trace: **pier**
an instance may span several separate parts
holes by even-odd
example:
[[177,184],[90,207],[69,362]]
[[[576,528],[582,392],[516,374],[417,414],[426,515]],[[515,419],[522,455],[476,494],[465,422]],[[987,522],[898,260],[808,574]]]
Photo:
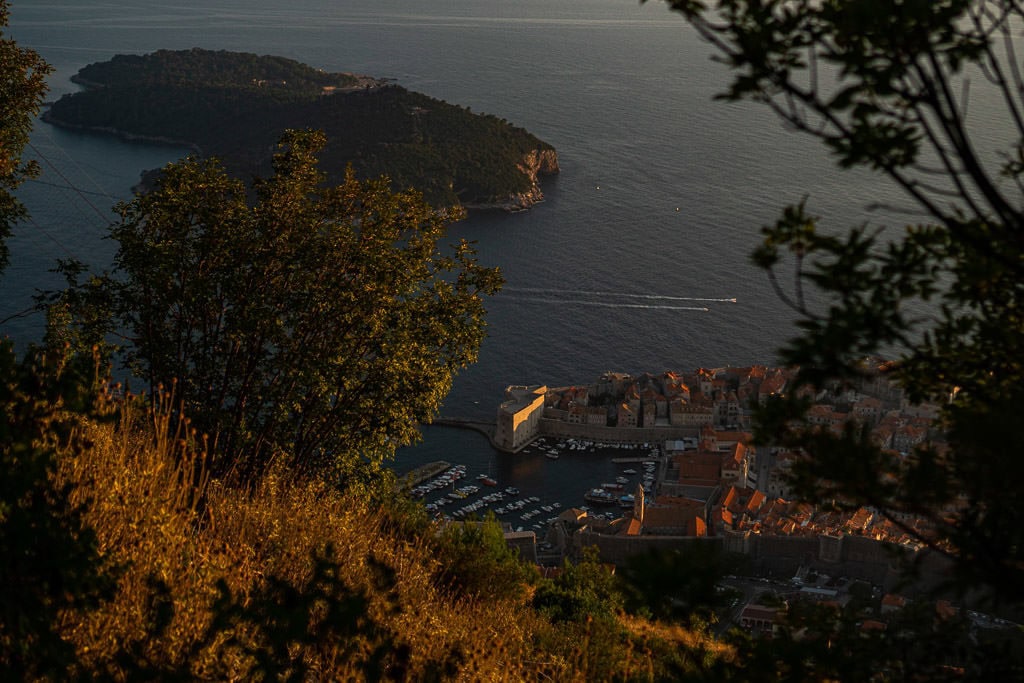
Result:
[[405,475],[399,478],[398,483],[398,488],[407,490],[413,488],[421,483],[434,477],[450,468],[451,464],[446,461],[434,461],[418,467]]
[[432,424],[442,426],[470,429],[482,434],[488,438],[493,445],[496,426],[495,422],[478,419],[455,417],[438,417],[433,420]]

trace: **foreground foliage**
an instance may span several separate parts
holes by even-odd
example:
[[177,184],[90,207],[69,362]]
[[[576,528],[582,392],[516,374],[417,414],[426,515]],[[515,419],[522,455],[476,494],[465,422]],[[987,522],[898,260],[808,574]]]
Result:
[[282,140],[273,177],[255,183],[255,203],[250,206],[244,185],[228,177],[219,164],[191,159],[167,166],[153,191],[119,207],[122,219],[111,231],[119,246],[114,274],[103,280],[87,282],[62,294],[51,309],[71,311],[70,338],[99,344],[109,333],[127,332],[124,354],[128,365],[152,390],[172,386],[198,431],[216,437],[214,470],[258,471],[278,457],[290,467],[354,483],[379,479],[378,465],[400,447],[418,439],[418,425],[432,419],[458,371],[475,360],[484,335],[484,298],[496,292],[502,280],[497,270],[477,265],[472,247],[464,241],[446,250],[442,244],[449,216],[432,210],[416,193],[392,194],[384,180],[360,182],[350,173],[340,186],[324,187],[316,156],[324,143],[322,134],[291,132]]
[[[18,473],[10,461],[50,463],[27,479],[33,497],[4,488],[3,581],[19,592],[4,591],[0,643],[0,675],[21,679],[99,678],[106,680],[223,680],[283,678],[293,680],[656,680],[677,672],[699,672],[700,664],[729,654],[700,635],[617,618],[606,602],[596,622],[550,620],[532,608],[529,597],[537,575],[514,561],[504,544],[477,546],[475,561],[450,549],[471,539],[475,527],[443,533],[422,516],[275,469],[245,486],[209,478],[206,454],[181,420],[171,419],[179,404],[169,395],[160,395],[154,411],[145,409],[140,399],[107,390],[94,393],[76,376],[68,376],[62,387],[77,387],[77,402],[4,397],[4,408],[29,420],[25,439],[0,434],[6,472]],[[608,596],[612,578],[589,563],[576,580],[572,569],[559,585],[598,583]],[[41,379],[65,377],[24,362],[5,364],[6,379],[16,375]],[[472,572],[483,566],[507,568],[486,578]],[[54,415],[62,416],[59,440],[49,437]],[[31,413],[19,409],[26,405],[52,407]],[[19,520],[31,519],[34,539]]]
[[[884,174],[902,188],[927,223],[896,230],[858,225],[845,235],[819,229],[818,219],[802,204],[788,208],[775,225],[764,229],[765,240],[753,260],[767,271],[779,294],[798,312],[801,334],[781,350],[784,362],[802,367],[800,384],[813,388],[867,378],[880,371],[896,379],[912,400],[946,402],[941,432],[906,454],[885,450],[853,426],[842,435],[808,426],[801,419],[809,403],[796,391],[762,411],[760,441],[807,454],[794,472],[801,495],[812,501],[831,500],[842,506],[872,508],[954,563],[950,586],[963,594],[980,591],[996,603],[1020,604],[1024,596],[1024,529],[1018,497],[1007,495],[1006,484],[1024,476],[1019,452],[1024,445],[1018,417],[1024,409],[1024,316],[1024,207],[1021,200],[1024,184],[1024,86],[1015,41],[1024,17],[1020,3],[1004,0],[944,0],[937,2],[722,0],[713,3],[681,0],[670,2],[715,49],[735,75],[723,98],[761,101],[795,129],[818,137],[843,167],[866,167]],[[985,143],[968,116],[972,97],[988,103]],[[865,356],[896,355],[898,361],[882,367],[862,361]],[[901,523],[907,515],[929,521],[924,532]],[[783,287],[776,272],[793,267],[792,287]],[[823,295],[824,304],[817,308],[808,294]]]
[[[7,266],[9,256],[6,241],[14,225],[26,217],[24,208],[14,195],[15,191],[22,182],[38,173],[38,165],[33,162],[23,163],[21,155],[28,142],[33,118],[39,110],[46,90],[45,78],[53,70],[35,51],[24,49],[0,32],[0,103],[4,103],[0,110],[0,273]],[[0,0],[0,28],[7,27],[9,12],[7,0]]]
[[58,354],[43,354],[19,361],[9,340],[0,341],[0,540],[0,582],[4,596],[0,609],[0,673],[12,678],[57,676],[76,659],[74,650],[60,635],[56,626],[61,612],[92,607],[111,594],[113,569],[100,554],[95,533],[84,519],[85,507],[75,500],[74,486],[55,479],[58,453],[86,453],[92,446],[76,427],[84,418],[103,419],[104,413],[93,409],[92,392],[94,377],[90,362],[69,362]]

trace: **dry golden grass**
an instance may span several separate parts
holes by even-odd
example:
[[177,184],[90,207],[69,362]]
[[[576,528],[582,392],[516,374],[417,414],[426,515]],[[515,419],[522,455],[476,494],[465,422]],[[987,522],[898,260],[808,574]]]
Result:
[[623,615],[620,620],[624,627],[641,641],[658,641],[662,647],[669,645],[681,652],[693,653],[693,656],[700,656],[735,664],[737,656],[734,648],[716,639],[706,632],[687,628],[676,624],[669,624]]
[[[423,541],[394,534],[381,513],[316,481],[295,481],[273,472],[246,490],[204,477],[203,454],[188,448],[182,434],[171,434],[165,417],[150,422],[145,413],[128,402],[119,408],[118,424],[84,424],[80,427],[94,446],[88,451],[60,458],[59,478],[75,485],[75,502],[87,505],[86,523],[97,531],[102,554],[122,569],[117,596],[92,613],[67,615],[64,633],[77,646],[84,669],[119,673],[115,655],[134,642],[142,661],[158,668],[185,670],[199,678],[247,677],[253,662],[238,647],[225,645],[230,637],[244,641],[253,634],[234,631],[205,642],[221,580],[244,605],[246,597],[260,590],[270,577],[300,588],[312,578],[314,555],[330,545],[347,586],[368,596],[367,615],[410,649],[406,673],[410,680],[437,663],[453,662],[453,677],[475,680],[521,680],[531,677],[522,664],[535,618],[523,604],[478,601],[473,603],[435,585],[437,562]],[[328,648],[299,655],[317,678],[339,680],[361,678],[360,662],[341,659]],[[155,610],[162,600],[173,608],[173,619],[154,639]],[[370,558],[394,571],[393,590],[382,593]]]
[[[141,672],[174,672],[187,678],[214,680],[248,680],[258,673],[256,654],[269,646],[258,622],[236,621],[211,629],[222,584],[229,589],[235,605],[242,610],[263,604],[269,586],[308,588],[316,568],[314,558],[333,548],[333,565],[350,593],[368,598],[359,617],[366,633],[301,644],[292,641],[285,658],[300,666],[305,678],[316,680],[366,680],[375,647],[406,653],[391,674],[405,680],[519,681],[524,680],[579,681],[607,679],[609,667],[623,679],[654,679],[653,655],[608,639],[592,643],[589,631],[553,626],[530,608],[526,601],[471,600],[438,581],[440,564],[427,535],[400,531],[382,512],[313,480],[297,480],[275,471],[247,488],[207,479],[202,449],[189,447],[195,435],[171,432],[167,417],[152,418],[130,401],[109,408],[117,421],[82,423],[80,428],[93,447],[61,456],[58,479],[73,485],[75,501],[87,507],[85,522],[97,532],[103,556],[120,569],[117,595],[94,612],[68,613],[62,625],[64,636],[76,646],[83,673],[124,680]],[[321,600],[306,617],[313,628],[321,622],[327,608]],[[639,621],[626,626],[642,637],[666,638],[666,633],[647,633]],[[392,578],[382,583],[379,567],[385,567]]]

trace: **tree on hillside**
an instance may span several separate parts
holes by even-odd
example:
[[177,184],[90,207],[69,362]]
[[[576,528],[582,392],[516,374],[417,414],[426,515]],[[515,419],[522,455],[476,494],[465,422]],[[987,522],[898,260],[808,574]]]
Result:
[[[804,205],[789,207],[775,225],[767,228],[753,261],[767,270],[775,288],[799,314],[800,335],[781,350],[783,362],[801,366],[800,383],[816,387],[864,376],[869,370],[861,360],[873,354],[897,358],[883,370],[915,401],[930,399],[943,404],[942,425],[945,443],[925,444],[904,455],[885,451],[852,426],[841,436],[807,427],[799,418],[808,405],[794,393],[763,410],[760,438],[807,454],[795,472],[800,493],[812,500],[875,508],[901,526],[904,513],[928,519],[933,531],[906,530],[953,561],[957,589],[981,589],[1005,605],[1024,599],[1024,534],[1019,501],[1006,488],[1024,475],[1019,417],[1024,411],[1024,211],[1021,200],[1024,165],[1024,72],[1015,42],[1024,24],[1024,5],[1010,0],[716,0],[676,0],[669,2],[715,49],[734,74],[724,99],[763,102],[789,126],[819,138],[843,167],[864,167],[883,173],[901,187],[924,219],[902,230],[858,226],[843,234],[821,231]],[[1002,111],[996,122],[972,122],[975,97]],[[987,154],[977,140],[983,128],[986,140],[1002,138],[1002,154]],[[802,294],[811,287],[824,294],[824,306],[816,309]],[[792,284],[784,287],[776,271],[793,268]]]
[[611,621],[623,605],[623,595],[614,575],[607,565],[601,563],[597,547],[589,546],[583,549],[581,557],[577,563],[566,559],[563,563],[561,572],[554,578],[542,582],[535,592],[533,598],[533,606],[556,622],[583,623],[590,619],[601,621]]
[[538,576],[535,567],[522,560],[519,550],[509,545],[505,538],[503,528],[492,512],[483,519],[451,524],[442,528],[436,536],[436,553],[439,560],[441,581],[476,599],[483,597],[499,600],[511,599],[520,600],[528,591],[529,585],[536,582]]
[[417,427],[436,413],[457,371],[475,360],[484,332],[484,296],[495,293],[502,282],[497,270],[478,266],[471,246],[464,242],[446,250],[440,245],[449,217],[433,210],[415,193],[392,194],[385,180],[360,182],[350,173],[338,187],[324,187],[315,160],[325,140],[320,133],[292,131],[283,137],[272,177],[255,182],[252,206],[243,183],[229,177],[215,161],[186,160],[167,166],[153,191],[119,207],[121,219],[111,232],[119,244],[114,275],[104,284],[117,326],[129,337],[125,352],[129,366],[155,392],[173,390],[197,431],[216,439],[217,467],[261,468],[276,457],[293,467],[349,479],[418,438]]
[[[7,680],[58,678],[74,657],[74,648],[62,639],[57,624],[60,616],[90,609],[111,592],[114,583],[92,530],[83,524],[83,508],[72,503],[70,487],[58,486],[53,479],[58,457],[87,447],[77,427],[80,420],[102,418],[96,399],[96,370],[92,357],[32,351],[19,358],[10,339],[0,340],[0,587],[0,678]],[[13,193],[22,182],[33,175],[36,168],[20,159],[45,90],[45,76],[51,69],[34,51],[23,49],[0,33],[0,271],[7,264],[8,252],[5,243],[12,226],[27,215]],[[0,30],[7,26],[9,14],[6,0],[0,0]]]
[[[36,52],[22,48],[0,32],[0,272],[8,263],[8,250],[5,243],[14,224],[27,217],[24,209],[13,193],[25,179],[33,177],[39,171],[35,163],[24,163],[20,157],[28,141],[33,118],[37,114],[46,90],[45,78],[51,69]],[[0,28],[7,27],[9,16],[7,0],[0,0]]]

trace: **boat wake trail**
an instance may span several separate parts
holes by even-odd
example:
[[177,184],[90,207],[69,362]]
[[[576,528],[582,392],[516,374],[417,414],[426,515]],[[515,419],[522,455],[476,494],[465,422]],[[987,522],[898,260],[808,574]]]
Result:
[[707,307],[629,303],[597,301],[582,299],[536,297],[521,297],[517,296],[512,299],[517,302],[549,304],[571,306],[587,306],[623,309],[639,309],[685,311],[708,312],[712,310]]
[[654,301],[706,301],[718,303],[736,303],[736,297],[689,297],[671,296],[664,294],[629,294],[625,292],[597,292],[589,290],[554,290],[531,287],[504,287],[502,292],[520,292],[532,294],[544,294],[562,297],[589,296],[610,297],[614,299],[646,299]]
[[[636,309],[710,312],[710,307],[681,305],[673,302],[718,303],[736,303],[736,298],[720,297],[693,297],[647,294],[639,294],[605,291],[579,290],[561,290],[523,287],[504,287],[501,295],[508,295],[511,300],[519,302],[538,303],[557,305],[602,307],[620,309]],[[522,296],[529,293],[536,296]]]

